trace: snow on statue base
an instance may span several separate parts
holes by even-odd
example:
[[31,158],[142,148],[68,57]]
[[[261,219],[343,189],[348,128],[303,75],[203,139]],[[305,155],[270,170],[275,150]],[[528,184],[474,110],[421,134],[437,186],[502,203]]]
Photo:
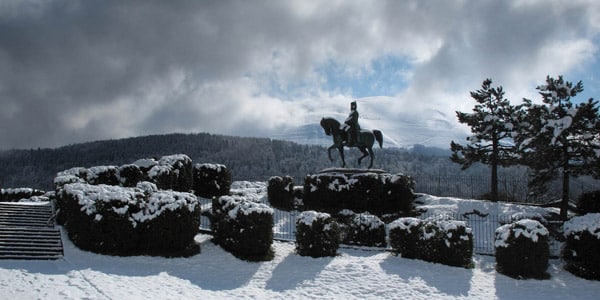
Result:
[[402,174],[391,174],[383,170],[373,169],[364,170],[360,169],[331,168],[325,169],[314,175],[306,175],[304,183],[304,196],[303,200],[305,209],[321,211],[337,214],[341,209],[348,209],[358,212],[368,212],[379,215],[403,212],[409,212],[412,208],[412,203],[415,197],[414,192],[414,180],[409,176]]

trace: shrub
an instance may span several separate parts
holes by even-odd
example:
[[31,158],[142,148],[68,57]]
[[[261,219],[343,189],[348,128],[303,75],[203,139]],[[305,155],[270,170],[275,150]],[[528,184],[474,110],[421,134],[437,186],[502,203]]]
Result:
[[105,184],[106,185],[119,185],[118,170],[117,166],[96,166],[88,169],[88,172],[86,180],[89,183],[93,185]]
[[208,198],[217,197],[229,194],[232,181],[230,172],[226,166],[218,164],[195,164],[193,171],[193,188],[196,195],[201,197]]
[[421,226],[422,228],[424,222],[420,219],[410,217],[400,218],[389,224],[389,242],[393,252],[399,254],[403,257],[412,259],[419,258],[419,249]]
[[296,221],[296,250],[299,255],[304,256],[318,257],[335,256],[339,247],[340,239],[340,231],[337,223],[328,213],[321,213],[314,211],[304,211]]
[[576,217],[564,223],[563,228],[566,241],[562,256],[566,263],[566,269],[577,276],[588,279],[600,280],[600,213],[594,213]]
[[550,277],[547,272],[549,256],[548,231],[541,223],[535,220],[523,219],[513,223],[503,225],[495,231],[496,268],[500,273],[517,278],[537,278],[541,279]]
[[271,260],[274,255],[272,248],[273,236],[273,209],[262,203],[253,202],[254,198],[249,198],[242,196],[223,196],[213,199],[211,222],[211,226],[214,236],[213,241],[237,257],[252,261],[260,261]]
[[191,194],[168,191],[154,192],[158,189],[154,186],[149,189],[132,188],[104,185],[92,185],[81,183],[65,184],[57,194],[59,206],[65,217],[65,226],[70,237],[74,244],[83,249],[99,253],[121,255],[137,255],[144,254],[169,256],[193,254],[188,251],[194,248],[198,249],[194,242],[193,238],[198,232],[200,213],[200,206],[196,198]]
[[375,247],[386,247],[386,236],[385,223],[376,216],[368,213],[353,214],[349,215],[348,216],[347,211],[341,211],[343,218],[338,218],[342,232],[342,243],[346,244],[355,245]]
[[335,213],[342,209],[350,209],[356,211],[367,211],[379,215],[386,213],[395,213],[399,211],[410,211],[415,197],[413,192],[414,182],[410,177],[401,174],[393,175],[385,173],[360,173],[354,174],[332,173],[323,173],[325,174],[309,175],[305,178],[304,187],[304,196],[303,201],[306,208],[331,213]]
[[426,250],[422,252],[425,256],[423,260],[436,262],[448,265],[468,268],[472,266],[473,242],[473,237],[471,229],[467,226],[466,222],[446,219],[432,221],[428,222],[424,231],[427,232],[430,226],[432,227],[430,239],[431,243],[424,243],[429,246],[429,251]]
[[130,164],[126,165],[118,167],[119,181],[120,185],[126,187],[135,187],[139,182],[143,181],[145,176],[139,166],[134,164]]
[[173,189],[175,181],[175,174],[170,166],[160,165],[156,165],[149,170],[147,176],[149,181],[157,185],[158,189]]
[[467,268],[472,266],[473,242],[473,238],[471,230],[464,221],[460,221],[450,220],[445,218],[439,219],[422,220],[414,218],[400,218],[390,224],[390,244],[394,252],[402,255],[402,257],[419,259],[431,262],[440,263],[447,265]]
[[590,213],[600,213],[600,190],[588,192],[582,194],[579,198],[577,204],[577,210],[578,214],[583,215]]
[[169,167],[172,174],[172,188],[162,188],[165,189],[172,189],[176,191],[184,192],[188,192],[192,189],[193,171],[192,161],[187,155],[181,154],[174,155],[164,156],[158,161],[158,166],[164,166]]
[[45,195],[45,191],[29,188],[10,188],[4,189],[3,187],[0,191],[0,202],[16,202],[22,199],[28,199],[32,197]]
[[289,211],[295,208],[295,204],[294,185],[293,178],[289,176],[280,177],[275,175],[268,180],[268,188],[267,193],[269,202],[272,206],[282,210]]

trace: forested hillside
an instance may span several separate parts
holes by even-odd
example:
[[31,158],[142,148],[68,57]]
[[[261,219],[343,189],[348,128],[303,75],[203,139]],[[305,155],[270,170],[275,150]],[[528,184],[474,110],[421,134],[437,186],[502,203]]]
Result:
[[[52,181],[57,172],[76,166],[87,167],[102,165],[119,165],[131,163],[138,159],[181,153],[186,154],[196,163],[218,163],[226,165],[231,171],[234,180],[265,180],[274,175],[291,175],[299,184],[305,175],[315,173],[322,169],[339,165],[339,157],[336,150],[332,154],[336,161],[329,163],[325,147],[312,145],[301,145],[291,142],[259,138],[235,137],[202,133],[199,134],[180,134],[158,135],[84,143],[52,149],[11,150],[0,152],[0,187],[31,187],[49,190],[53,189]],[[402,172],[410,175],[423,174],[456,174],[460,172],[459,167],[449,161],[448,155],[440,155],[440,150],[433,151],[422,146],[410,151],[405,149],[376,149],[374,168],[379,168],[391,172]],[[347,161],[350,167],[358,167],[355,162],[359,154],[358,149],[346,149]],[[469,174],[488,174],[485,167],[469,170]]]

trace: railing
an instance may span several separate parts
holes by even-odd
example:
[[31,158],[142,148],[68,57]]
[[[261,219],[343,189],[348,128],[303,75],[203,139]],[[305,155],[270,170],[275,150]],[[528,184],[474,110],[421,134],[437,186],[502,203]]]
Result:
[[[411,175],[416,183],[415,191],[419,193],[424,193],[437,196],[444,196],[477,199],[491,191],[491,184],[489,176],[471,176],[451,175],[437,174],[439,175],[425,174]],[[522,203],[544,203],[560,198],[562,185],[561,183],[556,182],[548,184],[549,189],[544,195],[534,195],[531,188],[528,187],[528,176],[523,176],[509,177],[503,176],[499,176],[498,181],[498,190],[501,197],[500,201],[514,201]],[[582,194],[597,189],[597,185],[577,178],[570,178],[570,199],[575,200]]]
[[[474,242],[474,253],[486,255],[494,255],[495,251],[494,243],[495,237],[495,230],[502,225],[510,222],[510,215],[481,215],[473,214],[469,215],[463,214],[454,214],[449,217],[455,220],[465,221],[472,230]],[[273,229],[274,235],[274,239],[285,241],[295,241],[296,227],[296,219],[301,212],[293,211],[289,212],[275,209],[274,216],[274,225]],[[560,256],[561,243],[555,241],[550,238],[550,252],[551,256],[556,257]],[[206,232],[210,232],[210,220],[205,216],[202,215],[200,229]],[[423,214],[419,218],[425,219],[439,217],[439,215]],[[209,209],[209,202],[203,204],[203,209]]]

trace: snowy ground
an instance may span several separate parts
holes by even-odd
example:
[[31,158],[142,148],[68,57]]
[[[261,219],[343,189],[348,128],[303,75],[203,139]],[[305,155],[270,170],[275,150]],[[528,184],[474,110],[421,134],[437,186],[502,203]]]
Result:
[[338,298],[353,299],[462,299],[597,299],[600,294],[600,282],[580,279],[563,270],[561,261],[552,260],[549,271],[552,277],[548,280],[516,280],[497,273],[494,269],[494,258],[490,256],[475,256],[475,269],[463,269],[396,257],[387,252],[342,248],[338,257],[313,259],[295,254],[293,243],[274,242],[276,257],[273,261],[256,263],[239,260],[210,242],[207,235],[198,235],[197,240],[201,243],[202,253],[191,258],[129,257],[115,257],[99,255],[78,250],[65,238],[65,255],[63,259],[52,261],[0,261],[0,299],[229,299],[233,298],[282,299]]
[[[581,279],[563,270],[563,262],[551,259],[548,271],[551,276],[550,280],[516,280],[496,272],[494,256],[474,255],[474,269],[464,269],[397,257],[388,252],[351,248],[341,248],[337,257],[316,259],[295,254],[293,243],[274,242],[275,258],[268,262],[248,262],[238,259],[210,242],[210,235],[198,235],[196,239],[201,245],[202,253],[189,258],[135,257],[114,257],[84,252],[75,247],[63,231],[64,258],[54,261],[34,261],[0,260],[0,299],[237,299],[241,298],[268,299],[443,299],[597,299],[600,294],[600,282]],[[482,212],[511,213],[524,211],[522,207],[506,204],[495,205],[486,202],[427,196],[421,199],[431,212],[463,213],[476,209]]]

